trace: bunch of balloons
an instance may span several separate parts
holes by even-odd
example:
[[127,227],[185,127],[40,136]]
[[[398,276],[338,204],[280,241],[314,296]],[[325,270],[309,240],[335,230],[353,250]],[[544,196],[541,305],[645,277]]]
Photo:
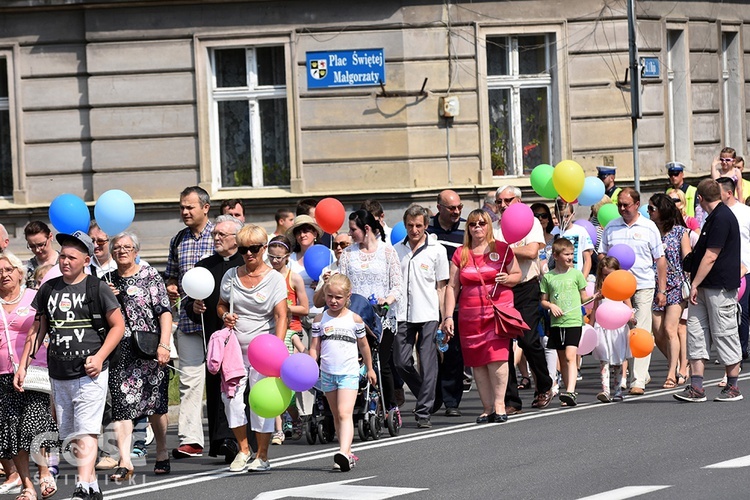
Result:
[[540,164],[533,169],[530,177],[531,185],[535,192],[544,198],[553,199],[559,196],[568,203],[577,202],[583,205],[594,205],[601,200],[605,192],[605,187],[601,180],[594,176],[586,177],[581,166],[573,160],[563,160],[553,167],[548,164]]
[[311,389],[318,379],[319,371],[317,363],[311,356],[302,353],[290,354],[284,342],[272,334],[261,334],[254,338],[248,346],[248,360],[253,368],[266,377],[255,384],[248,395],[248,403],[253,411],[258,415],[265,418],[273,418],[283,413],[289,405],[294,391],[300,392]]
[[[97,199],[94,210],[95,219],[102,231],[109,235],[115,235],[122,232],[130,226],[134,218],[135,208],[132,198],[123,190],[113,189],[105,192]],[[56,197],[50,205],[48,213],[50,221],[57,231],[61,233],[71,234],[77,231],[88,232],[91,219],[89,210],[85,202],[80,197],[66,193]]]
[[637,285],[635,277],[631,272],[622,269],[611,272],[605,279],[602,285],[602,294],[605,298],[599,306],[596,313],[596,322],[604,328],[609,329],[617,329],[622,327],[630,320],[633,310],[622,301],[629,299],[635,293]]

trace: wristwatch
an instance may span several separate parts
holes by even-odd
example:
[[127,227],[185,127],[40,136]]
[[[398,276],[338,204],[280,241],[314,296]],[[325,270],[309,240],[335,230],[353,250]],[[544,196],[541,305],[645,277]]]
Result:
[[223,321],[225,321],[226,316],[230,314],[229,311],[226,311],[226,312],[222,314],[221,319]]

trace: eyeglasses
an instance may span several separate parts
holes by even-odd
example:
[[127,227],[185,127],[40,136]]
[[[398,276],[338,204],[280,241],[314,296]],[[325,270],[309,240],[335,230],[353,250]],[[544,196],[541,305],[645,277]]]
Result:
[[511,198],[497,198],[494,202],[498,205],[502,205],[503,203],[507,205],[509,205],[517,198],[513,197],[509,197]]
[[488,224],[485,221],[481,220],[480,221],[476,221],[470,222],[467,224],[470,228],[480,227],[484,227]]
[[617,206],[620,208],[626,209],[631,207],[635,203],[617,203]]
[[452,212],[456,211],[460,212],[463,208],[464,204],[459,204],[454,206],[450,206],[442,204],[438,204],[447,210]]
[[102,246],[108,243],[109,241],[109,239],[92,239],[92,240],[96,245],[101,246]]
[[226,238],[230,236],[234,236],[237,234],[235,233],[225,233],[218,231],[213,231],[209,234],[214,238],[218,237],[222,239]]
[[723,163],[730,163],[735,161],[735,159],[733,158],[720,158],[719,161]]
[[[288,257],[289,255],[290,254],[279,255],[281,256],[276,256],[268,254],[268,259],[271,261],[280,261]],[[252,253],[256,253],[258,252],[254,252]]]
[[28,249],[33,251],[38,250],[40,250],[47,246],[49,239],[41,243],[35,244],[27,243],[27,245],[26,245]]
[[658,209],[656,207],[652,205],[648,205],[647,209],[649,213],[652,213]]
[[17,269],[13,267],[12,267],[10,268],[0,268],[0,276],[13,274],[12,273]]
[[265,245],[261,244],[254,244],[256,245],[242,246],[238,246],[238,250],[240,254],[245,254],[249,252],[253,254],[257,254],[261,249],[265,247]]
[[332,244],[333,249],[337,249],[339,248],[343,249],[347,248],[350,244],[350,243],[345,241],[339,242],[335,242],[335,240]]
[[112,253],[116,253],[120,252],[125,253],[129,253],[134,250],[134,246],[128,245],[120,245],[112,247]]
[[534,217],[541,219],[549,219],[549,215],[545,213],[536,213],[535,212]]

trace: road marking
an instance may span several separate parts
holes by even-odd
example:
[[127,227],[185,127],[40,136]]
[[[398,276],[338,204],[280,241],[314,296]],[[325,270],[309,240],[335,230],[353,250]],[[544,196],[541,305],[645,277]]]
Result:
[[655,485],[651,486],[628,486],[580,498],[577,500],[623,500],[639,496],[671,487],[671,485]]
[[372,476],[341,481],[289,488],[261,493],[253,500],[275,500],[289,497],[319,499],[344,500],[355,498],[359,500],[381,500],[428,490],[427,488],[409,488],[378,486],[352,485],[346,484],[357,481],[361,481],[373,478],[377,476]]
[[746,467],[750,466],[750,455],[741,457],[717,463],[708,465],[701,468],[708,469],[718,469],[739,468]]
[[[407,436],[401,436],[375,442],[353,445],[352,450],[358,451],[398,445],[460,433],[482,431],[499,425],[507,426],[520,422],[580,411],[595,409],[611,408],[613,404],[604,404],[597,402],[579,403],[576,407],[568,408],[556,407],[512,417],[507,423],[478,425],[474,423],[458,424],[447,429],[437,429]],[[174,476],[170,478],[151,482],[146,485],[138,485],[115,488],[104,492],[108,499],[125,498],[160,491],[237,475],[228,471],[228,467],[192,474],[188,476]],[[273,469],[293,464],[321,459],[331,459],[333,454],[339,449],[336,445],[328,448],[297,454],[271,461]],[[683,388],[651,390],[644,395],[635,397],[628,397],[622,402],[613,405],[619,405],[630,402],[650,399],[680,392]],[[707,385],[718,383],[721,379],[717,378],[703,382]],[[750,373],[739,376],[740,381],[750,379]],[[606,497],[610,500],[615,500],[615,498]]]

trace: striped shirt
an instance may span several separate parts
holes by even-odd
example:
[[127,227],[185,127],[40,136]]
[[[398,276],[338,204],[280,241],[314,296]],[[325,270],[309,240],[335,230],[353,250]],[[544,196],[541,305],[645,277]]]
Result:
[[[214,242],[211,233],[214,226],[209,220],[198,237],[195,237],[190,229],[186,227],[175,235],[170,242],[170,249],[165,274],[168,279],[176,279],[178,283],[178,289],[182,299],[185,293],[182,287],[182,279],[186,272],[194,267],[197,262],[213,254]],[[188,318],[184,308],[186,301],[181,299],[180,303],[179,320],[178,326],[182,332],[188,334],[201,333],[201,326]]]

